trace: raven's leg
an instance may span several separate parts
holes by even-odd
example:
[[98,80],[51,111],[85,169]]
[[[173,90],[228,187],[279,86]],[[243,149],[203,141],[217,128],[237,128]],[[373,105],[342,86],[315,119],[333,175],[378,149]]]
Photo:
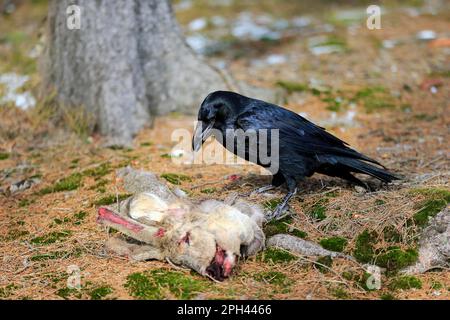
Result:
[[251,192],[250,194],[259,194],[263,193],[267,191],[269,191],[276,188],[274,185],[268,185],[261,187]]
[[272,190],[280,186],[284,183],[285,183],[285,179],[283,175],[282,174],[278,172],[273,176],[271,184],[266,186],[261,187],[255,190],[248,194],[246,195],[260,194],[270,190]]
[[296,188],[292,191],[288,192],[288,193],[284,198],[282,201],[271,214],[267,217],[268,221],[273,220],[280,220],[283,216],[284,211],[287,209],[288,205],[288,203],[292,197],[296,195],[297,191],[297,188]]
[[292,178],[287,177],[289,178],[284,178],[287,184],[288,189],[288,193],[284,198],[281,203],[277,206],[273,213],[271,213],[268,217],[269,221],[274,219],[277,220],[281,219],[283,216],[284,211],[288,208],[288,204],[291,198],[296,195],[297,191],[298,191],[297,186],[297,180]]

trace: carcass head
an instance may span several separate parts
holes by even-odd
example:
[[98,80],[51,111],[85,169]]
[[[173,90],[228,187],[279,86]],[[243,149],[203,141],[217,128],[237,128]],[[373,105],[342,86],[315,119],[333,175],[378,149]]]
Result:
[[222,281],[229,277],[236,263],[236,254],[226,251],[218,244],[214,234],[205,229],[201,226],[185,226],[180,230],[176,230],[170,242],[178,244],[176,246],[170,245],[171,250],[168,253],[169,259],[175,263],[189,267],[201,274],[218,281]]

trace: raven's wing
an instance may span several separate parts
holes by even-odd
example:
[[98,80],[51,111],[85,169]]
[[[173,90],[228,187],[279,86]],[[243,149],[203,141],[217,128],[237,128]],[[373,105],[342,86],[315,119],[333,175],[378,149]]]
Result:
[[235,127],[243,130],[278,129],[280,140],[280,151],[284,148],[289,148],[299,154],[304,155],[333,155],[354,158],[364,160],[382,166],[379,162],[364,155],[348,147],[347,143],[329,133],[323,128],[318,126],[297,114],[293,112],[275,105],[266,103],[255,105],[239,115],[235,123]]

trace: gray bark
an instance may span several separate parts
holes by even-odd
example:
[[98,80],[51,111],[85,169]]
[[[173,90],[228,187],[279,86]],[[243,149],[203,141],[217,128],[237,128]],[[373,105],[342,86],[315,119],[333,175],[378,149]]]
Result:
[[[102,135],[108,136],[112,144],[129,144],[135,134],[143,127],[150,124],[153,115],[177,111],[192,113],[196,111],[203,98],[211,91],[222,89],[231,89],[222,75],[197,57],[185,43],[167,0],[52,0],[49,6],[48,29],[48,42],[43,62],[46,87],[54,87],[61,102],[68,107],[82,107],[94,117],[93,123]],[[80,6],[82,10],[80,30],[70,30],[67,26],[67,7],[74,4]]]

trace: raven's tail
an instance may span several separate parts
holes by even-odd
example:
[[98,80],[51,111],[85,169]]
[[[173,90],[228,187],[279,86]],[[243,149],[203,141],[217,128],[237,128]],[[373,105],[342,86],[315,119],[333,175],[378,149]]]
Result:
[[382,168],[377,167],[364,161],[358,159],[342,157],[338,157],[338,166],[346,169],[351,172],[361,173],[369,175],[382,181],[388,183],[392,181],[401,179],[400,177]]

